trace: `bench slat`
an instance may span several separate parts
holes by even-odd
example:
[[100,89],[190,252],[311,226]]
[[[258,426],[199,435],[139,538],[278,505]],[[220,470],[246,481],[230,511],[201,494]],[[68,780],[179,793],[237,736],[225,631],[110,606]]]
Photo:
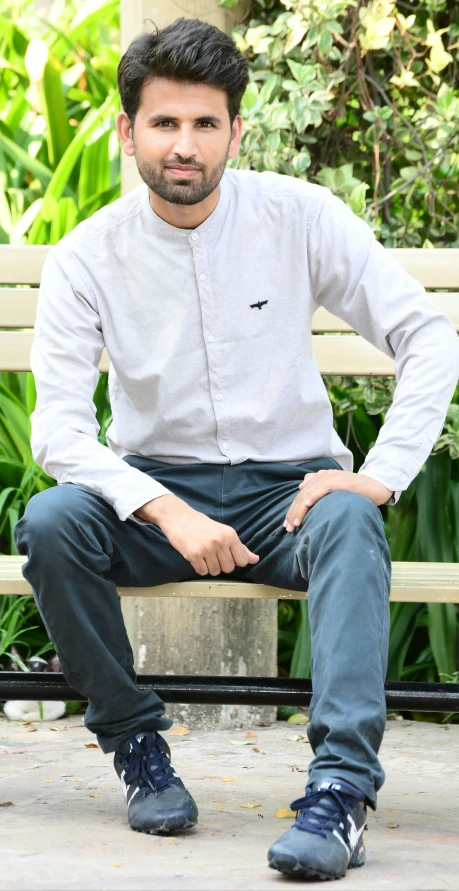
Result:
[[[38,294],[38,288],[0,288],[0,328],[33,328],[35,323]],[[316,334],[331,332],[349,332],[353,330],[348,324],[321,307],[314,314],[312,320],[312,331]],[[444,293],[438,292],[429,294],[429,298],[435,306],[450,317],[459,332],[459,292],[453,293]]]
[[[320,372],[329,375],[384,375],[393,376],[394,372],[393,361],[360,337],[352,335],[335,336],[313,335],[314,351]],[[33,331],[15,332],[0,332],[0,345],[1,367],[2,371],[30,371],[30,353],[33,337]],[[108,372],[109,366],[108,352],[104,349],[99,367],[100,372]]]
[[[395,602],[416,602],[459,603],[459,564],[394,562],[391,595],[391,600]],[[307,599],[306,592],[291,591],[270,586],[216,579],[212,581],[204,580],[192,581],[168,584],[155,587],[121,587],[117,589],[120,596],[155,597],[169,597],[271,599]],[[0,594],[7,595],[31,594],[31,588],[28,582],[22,577],[21,568],[28,558],[21,556],[0,555]]]
[[[422,283],[427,288],[436,288],[455,289],[459,284],[459,248],[422,249],[418,248],[401,248],[388,250],[412,276]],[[39,284],[42,268],[50,246],[21,245],[23,246],[0,245],[0,284]]]

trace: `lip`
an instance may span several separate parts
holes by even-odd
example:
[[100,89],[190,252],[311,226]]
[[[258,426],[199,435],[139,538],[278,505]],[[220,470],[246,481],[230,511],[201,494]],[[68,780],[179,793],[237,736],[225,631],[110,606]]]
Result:
[[179,176],[186,177],[191,176],[198,172],[199,172],[199,168],[172,166],[166,166],[174,175]]

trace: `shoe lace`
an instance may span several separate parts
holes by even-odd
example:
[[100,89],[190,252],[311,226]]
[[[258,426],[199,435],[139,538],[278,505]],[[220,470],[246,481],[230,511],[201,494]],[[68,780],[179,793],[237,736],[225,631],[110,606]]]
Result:
[[131,751],[124,758],[126,765],[124,776],[124,781],[129,785],[137,781],[147,790],[146,794],[157,793],[168,786],[174,779],[174,772],[167,755],[158,739],[154,742],[143,737],[139,740],[135,737],[130,738]]
[[295,826],[300,829],[326,838],[326,830],[334,828],[333,823],[339,822],[346,842],[349,843],[347,823],[347,809],[360,801],[361,796],[354,797],[340,793],[336,790],[330,789],[326,791],[320,790],[310,793],[292,802],[291,807],[297,814]]

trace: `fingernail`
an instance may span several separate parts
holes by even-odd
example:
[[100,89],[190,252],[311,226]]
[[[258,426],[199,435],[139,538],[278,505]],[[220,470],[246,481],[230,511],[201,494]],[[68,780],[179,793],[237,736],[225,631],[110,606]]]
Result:
[[309,506],[311,506],[312,503],[310,499],[306,501],[306,504]]
[[298,518],[295,518],[294,521],[294,525],[297,526],[298,526],[300,522]]
[[284,519],[283,527],[286,527],[287,525],[287,521],[285,520]]
[[292,532],[294,529],[293,525],[289,524],[288,523],[287,527],[286,527],[288,532]]

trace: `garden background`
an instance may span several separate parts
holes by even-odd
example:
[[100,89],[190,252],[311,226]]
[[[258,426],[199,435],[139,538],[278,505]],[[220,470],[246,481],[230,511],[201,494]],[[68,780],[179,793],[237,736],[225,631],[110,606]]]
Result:
[[[228,164],[233,167],[278,171],[327,186],[368,223],[386,247],[459,247],[459,79],[459,4],[443,0],[350,2],[339,0],[252,0],[248,14],[240,21],[238,0],[223,0],[221,5],[234,15],[233,37],[250,62],[251,80],[243,100],[244,133],[240,155]],[[0,244],[54,244],[82,220],[120,195],[120,153],[115,128],[119,102],[115,74],[119,57],[119,0],[59,0],[41,5],[34,0],[3,0],[0,16]],[[394,508],[384,508],[386,530],[393,560],[455,562],[459,552],[459,391],[458,387],[441,436],[424,468]],[[30,416],[36,402],[32,373],[0,373],[0,553],[17,554],[11,532],[33,494],[55,483],[34,463],[30,450]],[[458,608],[453,604],[392,603],[389,679],[455,681],[458,676]],[[395,386],[390,378],[326,378],[337,430],[353,452],[357,470],[377,436]],[[53,650],[31,598],[1,598],[0,603],[0,668],[8,668],[13,650],[21,661]],[[279,673],[309,677],[310,653],[307,603],[279,601]],[[106,375],[101,375],[94,398],[102,443],[111,418]]]

